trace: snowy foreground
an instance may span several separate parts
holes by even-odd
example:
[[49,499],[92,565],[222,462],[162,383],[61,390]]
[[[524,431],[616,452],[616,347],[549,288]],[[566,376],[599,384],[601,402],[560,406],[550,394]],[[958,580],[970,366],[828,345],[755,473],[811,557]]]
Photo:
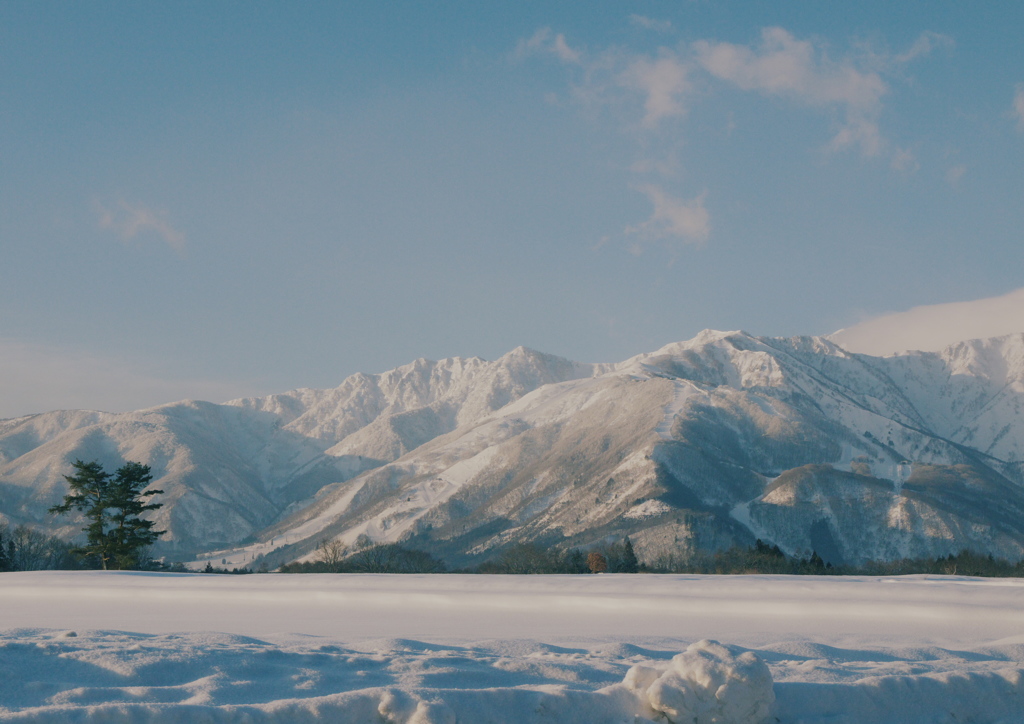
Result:
[[1024,722],[1024,580],[919,576],[887,578],[643,575],[559,576],[216,575],[77,572],[0,573],[0,722],[375,722],[485,724],[489,722],[631,723],[638,722]]

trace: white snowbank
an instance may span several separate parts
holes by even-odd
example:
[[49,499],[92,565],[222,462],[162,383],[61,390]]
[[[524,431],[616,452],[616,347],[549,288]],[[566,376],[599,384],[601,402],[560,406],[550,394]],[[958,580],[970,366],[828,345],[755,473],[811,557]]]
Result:
[[750,651],[738,653],[735,647],[726,647],[716,641],[704,640],[691,645],[685,652],[674,657],[668,669],[662,673],[648,667],[638,665],[630,668],[624,683],[639,695],[641,702],[674,724],[759,724],[767,720],[775,699],[770,671],[763,661]]
[[227,576],[41,572],[0,574],[0,680],[0,722],[248,722],[389,722],[393,724],[514,723],[604,724],[738,722],[825,723],[970,721],[985,724],[1020,722],[1024,704],[1024,580],[951,577],[843,578],[749,576],[419,576],[273,575]]

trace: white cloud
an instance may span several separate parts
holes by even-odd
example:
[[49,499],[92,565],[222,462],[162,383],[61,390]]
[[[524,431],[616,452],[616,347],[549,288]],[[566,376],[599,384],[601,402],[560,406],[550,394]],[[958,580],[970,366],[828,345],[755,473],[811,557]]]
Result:
[[547,27],[538,30],[528,39],[520,40],[513,55],[517,59],[538,55],[557,58],[576,75],[571,83],[573,97],[583,105],[594,108],[613,107],[635,109],[637,96],[641,99],[643,115],[640,125],[644,132],[655,130],[663,119],[685,115],[684,97],[691,88],[689,79],[692,63],[683,62],[676,52],[663,48],[656,57],[610,49],[594,54],[570,46],[562,34],[556,34]]
[[863,154],[869,157],[879,156],[883,146],[881,134],[877,123],[867,118],[853,118],[847,120],[846,124],[838,131],[829,144],[829,148],[835,152],[849,146],[859,145]]
[[255,385],[242,382],[195,379],[179,379],[163,375],[148,365],[77,349],[0,338],[0,377],[3,381],[4,393],[0,401],[0,419],[58,409],[95,409],[116,412],[140,409],[187,398],[221,401],[257,393]]
[[783,28],[764,28],[758,47],[751,47],[722,42],[696,41],[694,49],[698,63],[713,76],[745,90],[789,98],[811,106],[838,106],[845,111],[845,122],[831,142],[833,149],[856,144],[866,156],[875,156],[881,151],[881,137],[876,123],[882,107],[882,98],[890,90],[878,72],[858,69],[851,60],[833,61],[810,41],[797,39]]
[[552,50],[563,62],[576,63],[580,63],[580,54],[575,50],[569,47],[565,39],[563,34],[557,34],[552,44]]
[[[572,88],[574,97],[587,105],[613,107],[642,110],[639,129],[644,136],[662,128],[663,120],[684,117],[704,74],[746,91],[788,99],[801,105],[835,112],[837,127],[827,147],[834,151],[853,147],[869,158],[891,152],[893,169],[906,170],[913,168],[904,150],[888,145],[879,127],[885,97],[892,91],[884,76],[902,77],[903,66],[940,48],[951,48],[954,42],[949,37],[929,31],[923,32],[904,53],[876,52],[864,45],[854,44],[852,51],[837,59],[830,56],[822,42],[798,38],[782,27],[762,28],[760,41],[748,45],[704,40],[660,50],[655,56],[633,53],[619,47],[589,54],[569,46],[562,35],[544,27],[517,46],[517,57],[540,53],[556,56],[579,71]],[[638,27],[663,29],[661,22],[642,15],[631,15],[630,22]],[[1019,89],[1014,104],[1024,129],[1024,100]],[[640,96],[642,107],[636,108],[636,96]]]
[[919,170],[920,166],[914,154],[910,149],[897,149],[894,151],[892,159],[890,164],[892,169],[904,173],[913,173]]
[[[652,214],[648,220],[637,226],[627,228],[627,233],[655,239],[675,238],[689,243],[699,243],[705,241],[710,233],[710,215],[705,206],[705,193],[689,200],[684,200],[672,196],[656,185],[646,184],[636,188],[647,196],[653,205]],[[643,248],[638,244],[634,244],[632,249],[636,254]]]
[[183,254],[185,250],[185,235],[172,227],[168,221],[166,212],[154,210],[140,204],[133,205],[120,198],[116,203],[109,205],[97,200],[95,204],[100,228],[114,231],[124,242],[130,242],[147,233],[153,233],[179,254]]
[[[912,151],[887,142],[879,127],[885,98],[891,91],[885,76],[900,76],[902,65],[953,44],[948,37],[925,31],[903,54],[878,53],[859,45],[838,58],[831,57],[821,41],[801,39],[782,27],[763,28],[759,41],[748,45],[703,40],[660,49],[654,54],[638,53],[619,47],[589,52],[569,46],[562,35],[544,27],[517,45],[516,57],[539,54],[560,58],[569,73],[572,98],[589,110],[610,113],[625,134],[633,138],[637,153],[629,170],[646,183],[635,187],[648,196],[654,208],[650,219],[625,231],[640,238],[677,238],[688,242],[703,241],[710,236],[710,216],[704,205],[704,195],[686,200],[672,196],[649,182],[651,178],[681,175],[677,152],[684,144],[681,122],[710,82],[727,83],[743,91],[781,98],[834,118],[834,133],[825,148],[835,151],[853,147],[866,157],[888,156],[893,171],[913,174],[920,166]],[[661,22],[642,15],[632,15],[629,22],[644,29],[668,29]],[[737,126],[733,113],[729,113],[726,136]],[[642,251],[642,243],[634,240],[633,251]]]
[[644,116],[641,125],[646,129],[655,129],[662,119],[685,115],[686,110],[682,100],[684,94],[692,88],[688,78],[689,68],[673,55],[665,54],[654,60],[643,57],[632,60],[618,79],[621,86],[641,93],[644,97]]
[[668,20],[660,20],[637,14],[630,14],[629,19],[630,23],[635,26],[644,29],[659,32],[670,32],[672,29],[672,23]]
[[553,54],[565,63],[576,64],[581,63],[581,54],[569,46],[563,34],[554,34],[549,27],[539,28],[529,39],[519,41],[514,56],[520,59],[534,54]]
[[522,39],[518,42],[515,53],[516,58],[522,58],[542,52],[551,35],[552,30],[548,27],[544,27],[538,29],[529,39]]
[[1016,117],[1019,130],[1024,131],[1024,84],[1018,84],[1015,89],[1015,92],[1013,100],[1013,115]]
[[906,63],[921,57],[929,55],[932,51],[940,48],[949,50],[953,48],[955,44],[953,39],[948,36],[930,31],[924,31],[915,41],[908,50],[893,57],[893,61],[897,63]]
[[908,311],[883,315],[841,330],[829,336],[833,341],[851,351],[875,355],[883,355],[909,350],[938,351],[949,345],[963,340],[989,338],[1024,332],[1024,287],[1005,295],[972,301],[914,307]]

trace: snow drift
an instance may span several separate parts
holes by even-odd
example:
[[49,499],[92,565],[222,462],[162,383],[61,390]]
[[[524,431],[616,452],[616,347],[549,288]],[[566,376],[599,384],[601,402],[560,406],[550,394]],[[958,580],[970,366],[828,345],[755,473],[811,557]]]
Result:
[[537,724],[752,723],[760,720],[812,724],[894,721],[911,724],[962,721],[990,724],[1019,722],[1024,695],[1024,581],[946,577],[838,578],[747,576],[537,576],[159,575],[39,572],[1,574],[0,625],[0,654],[0,722],[231,722],[276,722]]

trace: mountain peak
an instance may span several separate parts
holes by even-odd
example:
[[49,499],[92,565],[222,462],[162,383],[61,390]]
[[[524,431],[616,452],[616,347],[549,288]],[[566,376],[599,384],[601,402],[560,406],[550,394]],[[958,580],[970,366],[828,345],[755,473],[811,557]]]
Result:
[[525,346],[523,345],[519,345],[503,355],[500,359],[533,358],[547,356],[546,354]]

